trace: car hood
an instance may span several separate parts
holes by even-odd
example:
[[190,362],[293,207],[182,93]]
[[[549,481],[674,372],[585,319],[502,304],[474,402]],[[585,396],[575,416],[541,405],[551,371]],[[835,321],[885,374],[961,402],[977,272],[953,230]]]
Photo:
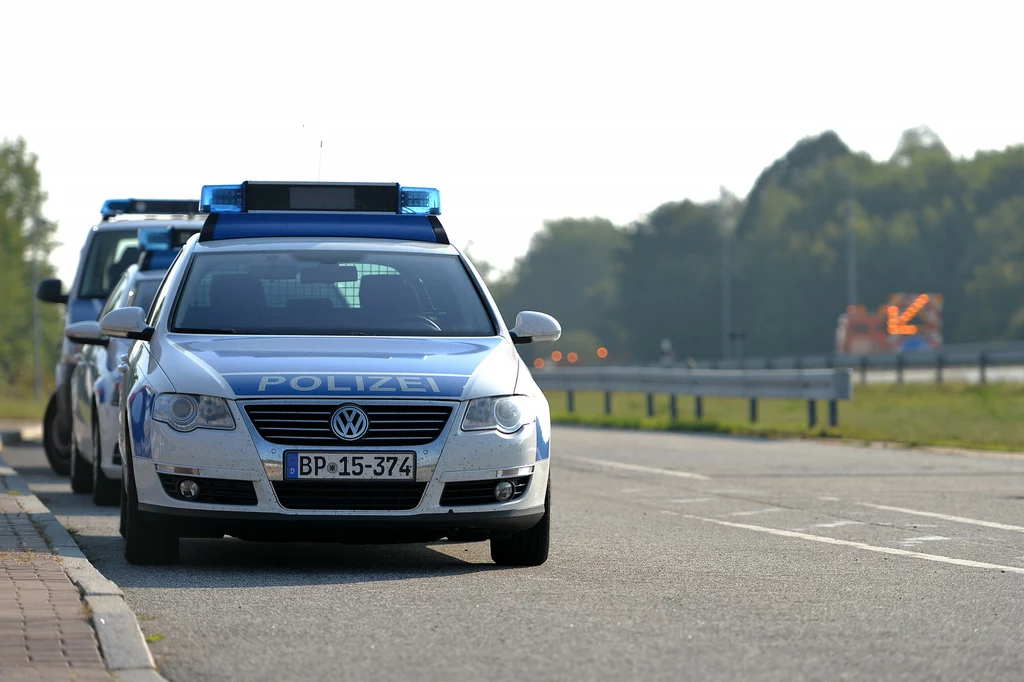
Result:
[[154,357],[180,392],[221,396],[229,398],[294,397],[345,397],[464,399],[513,393],[520,361],[512,344],[503,337],[471,338],[313,337],[276,337],[169,335],[153,347]]

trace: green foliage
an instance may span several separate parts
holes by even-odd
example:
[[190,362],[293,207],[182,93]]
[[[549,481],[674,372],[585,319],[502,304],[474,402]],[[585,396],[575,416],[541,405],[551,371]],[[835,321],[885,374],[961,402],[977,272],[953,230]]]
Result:
[[[47,196],[42,189],[36,156],[28,151],[26,141],[0,141],[0,291],[4,292],[0,299],[0,385],[11,387],[31,385],[33,378],[33,258],[38,259],[37,278],[51,276],[54,270],[47,260],[55,245],[56,224],[43,218],[41,207]],[[43,376],[48,378],[55,363],[62,330],[61,310],[56,306],[39,304],[43,345],[40,351]]]
[[[601,218],[579,219],[568,218],[545,222],[543,229],[534,236],[527,254],[517,260],[511,272],[505,279],[490,288],[508,327],[514,326],[517,312],[528,310],[543,311],[558,318],[567,339],[574,332],[589,332],[587,339],[588,348],[596,338],[599,344],[610,348],[621,344],[621,325],[611,318],[618,296],[617,254],[627,244],[627,236],[609,221]],[[519,349],[529,362],[536,352],[550,352],[550,348],[523,346]],[[564,352],[574,350],[582,355],[587,350],[565,347]]]
[[[763,172],[747,196],[730,245],[733,330],[745,332],[745,356],[784,356],[832,352],[837,319],[847,305],[847,230],[855,235],[859,302],[874,310],[894,292],[938,292],[944,296],[944,335],[947,343],[1024,338],[1024,145],[956,160],[933,131],[923,127],[903,132],[891,158],[880,162],[851,151],[833,131],[803,140]],[[496,297],[507,317],[520,309],[538,309],[556,315],[567,330],[585,329],[608,346],[618,360],[652,362],[661,357],[660,340],[668,337],[678,357],[714,358],[720,356],[724,234],[730,233],[719,202],[697,203],[688,201],[666,203],[633,224],[616,228],[599,219],[549,222],[511,274],[495,282]]]

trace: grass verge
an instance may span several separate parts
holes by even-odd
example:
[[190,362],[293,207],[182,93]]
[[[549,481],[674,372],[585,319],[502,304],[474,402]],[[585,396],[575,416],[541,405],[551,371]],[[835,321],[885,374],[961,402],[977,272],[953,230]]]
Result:
[[27,419],[42,421],[49,395],[37,401],[31,397],[4,394],[0,393],[0,419]]
[[964,384],[925,385],[921,384],[855,386],[853,401],[839,402],[839,425],[833,429],[828,427],[827,403],[818,402],[818,426],[812,430],[807,428],[807,402],[796,400],[760,400],[758,406],[758,423],[748,422],[748,401],[744,399],[704,398],[704,419],[699,421],[685,418],[694,414],[694,398],[683,396],[677,398],[677,420],[669,417],[669,396],[655,395],[653,418],[646,415],[646,398],[644,394],[617,393],[613,395],[611,415],[604,415],[604,395],[599,392],[580,392],[575,395],[576,412],[568,413],[565,391],[547,391],[555,423],[635,429],[699,432],[764,437],[832,438],[862,441],[882,441],[902,443],[909,446],[928,445],[993,450],[1024,451],[1024,386],[1013,384],[968,385]]

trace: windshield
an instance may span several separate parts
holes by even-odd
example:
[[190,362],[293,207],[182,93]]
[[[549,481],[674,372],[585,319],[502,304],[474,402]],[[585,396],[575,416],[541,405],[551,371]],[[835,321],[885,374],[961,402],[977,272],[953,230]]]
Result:
[[77,296],[81,298],[107,298],[115,285],[128,266],[138,261],[139,251],[136,230],[99,231],[95,234],[85,257],[84,268]]
[[453,255],[358,251],[297,250],[292,252],[204,253],[194,257],[172,316],[171,331],[190,333],[214,333],[308,335],[462,336],[489,336],[497,333],[479,292],[459,258]]
[[161,282],[161,279],[146,279],[136,281],[134,293],[128,305],[141,308],[148,313],[156,292]]

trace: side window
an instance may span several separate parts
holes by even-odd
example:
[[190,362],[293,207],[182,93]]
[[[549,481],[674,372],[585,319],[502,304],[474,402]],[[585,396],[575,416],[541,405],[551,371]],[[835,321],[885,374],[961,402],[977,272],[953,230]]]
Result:
[[174,277],[183,261],[182,256],[183,251],[179,251],[174,260],[166,272],[153,299],[152,305],[147,316],[147,325],[154,326],[161,312],[169,292],[169,283]]
[[127,278],[122,276],[107,299],[98,319],[102,320],[103,317],[112,310],[119,307],[119,303],[124,293],[127,282]]

